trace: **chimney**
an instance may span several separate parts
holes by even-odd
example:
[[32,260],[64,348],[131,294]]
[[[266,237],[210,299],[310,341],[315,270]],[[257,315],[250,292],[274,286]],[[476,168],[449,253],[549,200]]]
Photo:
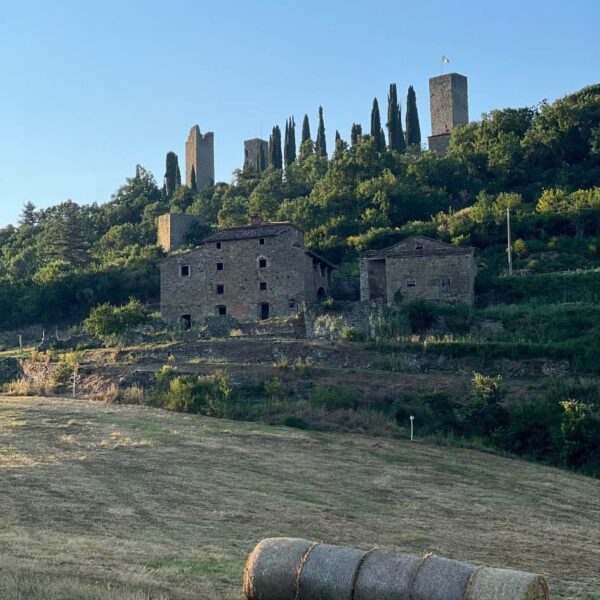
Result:
[[262,219],[260,214],[259,213],[255,213],[251,215],[251,217],[250,222],[252,226],[262,225]]

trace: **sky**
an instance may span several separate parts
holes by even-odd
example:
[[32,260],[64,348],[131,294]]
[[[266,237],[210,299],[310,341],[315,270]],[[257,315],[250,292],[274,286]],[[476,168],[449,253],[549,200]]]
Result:
[[251,1],[155,0],[29,0],[25,2],[0,1],[0,227],[17,222],[23,203],[30,201],[42,208],[71,198],[78,203],[105,202],[133,174],[138,163],[149,169],[162,186],[166,152],[175,151],[184,165],[184,144],[192,124],[215,133],[216,180],[231,181],[233,170],[243,165],[243,139],[261,136],[267,139],[272,127],[294,114],[299,138],[303,114],[308,113],[314,135],[319,105],[323,105],[328,146],[331,150],[336,129],[347,139],[353,121],[368,129],[373,97],[378,98],[384,114],[389,83],[397,83],[403,109],[408,85],[415,86],[423,136],[430,134],[428,78],[439,74],[442,54],[451,58],[445,72],[455,71],[468,76],[470,120],[492,109],[536,105],[541,99],[553,100],[600,80],[600,0],[513,0],[468,2],[457,0],[379,0],[257,0]]

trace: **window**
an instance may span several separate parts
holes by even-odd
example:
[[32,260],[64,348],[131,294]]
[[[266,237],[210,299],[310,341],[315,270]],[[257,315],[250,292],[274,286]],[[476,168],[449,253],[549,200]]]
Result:
[[441,287],[444,288],[450,287],[451,284],[450,279],[451,278],[445,277],[441,279]]
[[267,282],[260,282],[260,290],[265,291],[263,290],[267,290]]
[[422,250],[423,248],[423,244],[421,243],[416,243],[415,248],[417,250]]
[[267,262],[266,258],[259,258],[259,268],[266,268],[267,266]]
[[268,303],[263,303],[259,305],[259,317],[261,320],[265,320],[269,318],[270,312],[270,307]]
[[222,243],[220,242],[216,242],[216,247],[217,249],[221,249],[222,247]]
[[217,262],[216,265],[216,270],[219,271],[223,271],[223,263],[221,262]]
[[260,238],[259,241],[259,245],[265,245],[265,240],[264,238]]
[[183,277],[189,277],[190,275],[190,266],[188,265],[180,265],[180,276]]
[[406,286],[409,287],[415,287],[416,285],[416,280],[414,279],[406,279]]
[[296,309],[296,303],[294,299],[290,299],[288,302],[288,306],[291,311],[292,309],[292,311]]
[[218,316],[226,316],[227,313],[225,305],[221,305],[216,307],[215,311]]
[[224,294],[224,285],[222,284],[218,284],[216,287],[216,293],[219,294]]
[[181,327],[184,331],[188,331],[191,330],[192,326],[192,320],[191,315],[187,314],[180,316],[180,321]]

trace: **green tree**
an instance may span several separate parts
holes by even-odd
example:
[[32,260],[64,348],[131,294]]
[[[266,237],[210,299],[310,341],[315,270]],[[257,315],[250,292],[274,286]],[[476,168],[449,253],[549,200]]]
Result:
[[411,85],[408,89],[406,108],[406,146],[413,148],[420,149],[421,139],[421,135],[416,96],[413,86]]
[[316,155],[323,158],[327,158],[327,151],[326,144],[325,129],[323,115],[323,110],[321,106],[319,108],[319,117],[317,135],[315,145],[315,149]]
[[385,136],[382,128],[379,108],[377,98],[374,97],[371,115],[371,136],[374,141],[376,150],[383,153],[386,147],[385,140]]
[[352,125],[351,132],[351,146],[356,146],[362,137],[362,126],[359,124],[355,123]]
[[269,141],[269,166],[272,168],[277,170],[282,169],[283,165],[281,142],[281,132],[279,126],[277,125],[273,127],[273,129]]
[[173,152],[168,152],[166,156],[166,169],[164,179],[164,188],[167,198],[171,197],[177,185],[178,174],[179,168],[177,155]]
[[302,130],[301,145],[302,146],[307,141],[311,139],[310,125],[308,116],[306,113],[303,120]]
[[402,127],[401,113],[397,95],[397,87],[395,83],[390,85],[388,97],[388,114],[387,112],[388,145],[389,149],[400,153],[404,152],[406,148],[406,144]]
[[37,219],[38,219],[35,206],[30,200],[24,204],[19,220],[19,224],[22,226],[34,227],[37,223]]
[[191,168],[190,183],[190,189],[194,192],[198,191],[197,190],[197,185],[195,167],[193,164]]

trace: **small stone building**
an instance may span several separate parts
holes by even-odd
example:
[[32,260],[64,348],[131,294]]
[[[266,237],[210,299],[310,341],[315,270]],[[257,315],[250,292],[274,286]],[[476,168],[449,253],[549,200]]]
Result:
[[196,321],[213,315],[229,316],[241,321],[254,321],[297,314],[307,305],[321,301],[328,295],[335,265],[304,247],[304,232],[290,222],[263,222],[255,215],[250,225],[225,229],[206,238],[201,245],[187,252],[170,256],[161,262],[161,315],[168,322],[181,322],[185,328],[191,328]]
[[474,247],[452,245],[417,234],[385,249],[368,251],[360,257],[360,278],[361,300],[367,300],[380,298],[389,304],[397,303],[403,299],[409,300],[419,298],[435,301],[474,303],[474,284],[477,268]]

